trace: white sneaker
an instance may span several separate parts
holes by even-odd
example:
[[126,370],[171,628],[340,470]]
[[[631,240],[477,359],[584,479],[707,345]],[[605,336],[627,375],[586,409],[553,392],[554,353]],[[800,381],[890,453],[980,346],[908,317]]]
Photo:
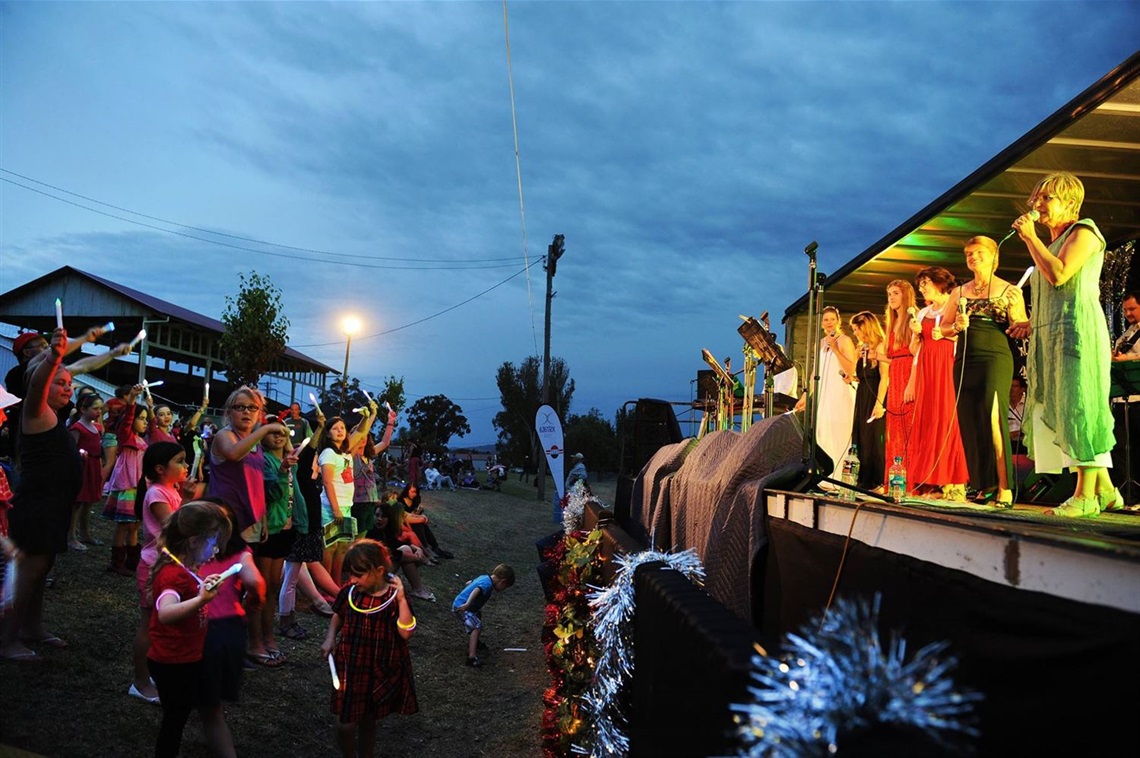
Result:
[[436,598],[433,593],[425,588],[421,588],[420,590],[414,590],[409,594],[413,597],[430,602],[436,602]]
[[146,696],[132,683],[129,688],[128,693],[129,696],[143,701],[153,705],[161,705],[159,696],[150,697]]

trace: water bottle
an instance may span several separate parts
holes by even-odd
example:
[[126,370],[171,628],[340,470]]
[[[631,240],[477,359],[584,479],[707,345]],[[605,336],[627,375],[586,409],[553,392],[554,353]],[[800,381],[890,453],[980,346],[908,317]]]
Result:
[[888,493],[891,499],[895,502],[901,502],[905,496],[907,484],[906,477],[906,469],[904,468],[901,456],[895,456],[893,465],[890,468],[888,474]]
[[[842,464],[842,475],[841,479],[844,484],[852,486],[856,486],[858,482],[858,477],[860,468],[860,464],[857,454],[857,445],[852,444],[848,452],[843,459]],[[855,497],[854,491],[845,487],[840,491],[840,497],[845,500],[853,501]]]

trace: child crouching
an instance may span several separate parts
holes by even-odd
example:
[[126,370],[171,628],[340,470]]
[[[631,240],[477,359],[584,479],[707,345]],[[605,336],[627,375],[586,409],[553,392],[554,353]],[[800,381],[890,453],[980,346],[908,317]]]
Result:
[[453,601],[452,610],[469,636],[467,666],[480,667],[482,663],[477,654],[480,644],[480,637],[483,626],[481,619],[483,607],[495,591],[503,591],[512,586],[515,580],[514,568],[506,564],[499,564],[488,574],[480,575],[467,584]]

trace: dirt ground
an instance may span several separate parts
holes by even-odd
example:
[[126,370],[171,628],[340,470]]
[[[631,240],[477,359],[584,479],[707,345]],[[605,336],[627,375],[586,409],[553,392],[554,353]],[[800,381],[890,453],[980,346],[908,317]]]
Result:
[[[425,507],[441,545],[457,557],[424,571],[424,583],[437,594],[438,603],[412,600],[419,625],[411,647],[420,712],[412,716],[391,716],[380,723],[376,755],[396,758],[430,753],[441,758],[539,755],[540,696],[548,681],[539,640],[544,601],[534,568],[537,562],[534,541],[554,531],[550,505],[536,501],[534,488],[512,476],[501,493],[486,491],[424,492]],[[135,581],[104,572],[110,548],[101,547],[60,556],[57,587],[48,591],[44,615],[49,628],[71,644],[65,651],[42,650],[38,662],[0,664],[0,756],[12,748],[49,756],[151,756],[161,709],[128,697],[131,643],[137,623]],[[310,636],[303,641],[279,640],[289,662],[281,668],[246,671],[241,702],[226,709],[239,756],[335,756],[328,667],[318,650],[328,624],[315,614],[298,613]],[[451,600],[468,580],[503,561],[515,566],[517,585],[492,599],[484,612],[486,651],[482,670],[465,667],[466,641],[449,612]],[[209,755],[195,715],[184,736],[183,754],[192,758]],[[613,479],[594,488],[604,502],[612,503]],[[109,542],[110,526],[95,517],[97,536]],[[504,648],[525,648],[525,652],[505,652]]]

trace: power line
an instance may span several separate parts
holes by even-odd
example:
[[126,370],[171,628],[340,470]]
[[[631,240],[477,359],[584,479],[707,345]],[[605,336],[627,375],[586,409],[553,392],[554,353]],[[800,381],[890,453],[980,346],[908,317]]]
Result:
[[5,169],[0,167],[0,171],[73,196],[130,214],[178,227],[229,238],[285,249],[337,257],[450,265],[397,266],[361,263],[350,261],[331,261],[327,259],[273,252],[224,242],[157,226],[97,209],[47,192],[0,175],[1,181],[93,213],[150,229],[232,249],[259,254],[290,259],[377,269],[396,270],[464,270],[502,268],[509,266],[517,261],[517,257],[458,260],[452,259],[405,258],[337,253],[280,244],[188,225],[136,212],[78,194]]
[[[435,313],[404,325],[359,338],[357,340],[361,340],[378,337],[397,332],[410,327],[423,323],[461,307],[505,284],[527,271],[531,267],[539,262],[535,261],[503,280],[481,292],[458,303]],[[341,340],[331,342],[296,345],[289,345],[293,348],[305,348],[331,346],[343,344]]]

